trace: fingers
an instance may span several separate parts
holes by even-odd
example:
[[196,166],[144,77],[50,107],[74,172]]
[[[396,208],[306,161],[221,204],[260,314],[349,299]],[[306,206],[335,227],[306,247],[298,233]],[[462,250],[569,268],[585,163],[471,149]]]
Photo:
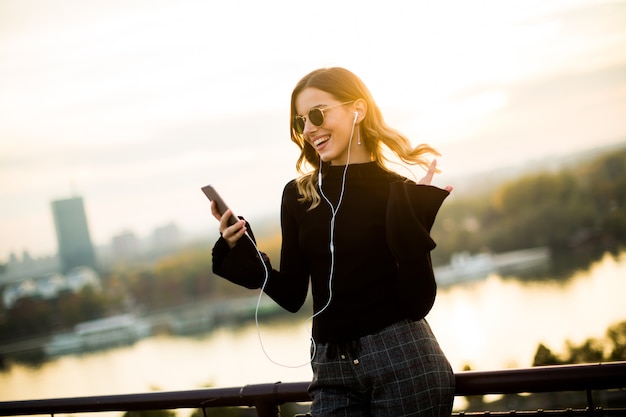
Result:
[[245,226],[245,221],[241,220],[240,221],[224,230],[222,234],[223,239],[227,242],[228,246],[232,249],[242,237],[243,237],[247,230]]
[[437,161],[435,158],[431,163],[428,170],[426,174],[419,182],[419,184],[428,185],[430,185],[432,181],[435,171],[436,171]]
[[222,214],[220,214],[214,201],[211,201],[211,211],[213,215],[219,222],[219,232],[226,241],[231,249],[233,248],[239,239],[246,233],[247,229],[245,226],[245,220],[240,220],[231,226],[228,225],[228,220],[232,214],[231,210],[229,209]]
[[[435,158],[431,163],[425,175],[419,182],[419,184],[426,185],[431,185],[434,175],[437,169],[437,161]],[[452,192],[453,188],[451,185],[448,185],[442,188],[449,192]]]
[[232,212],[229,208],[220,219],[220,225],[219,229],[222,236],[226,241],[231,249],[234,247],[239,239],[245,234],[247,230],[245,220],[240,220],[230,226],[228,224],[228,220],[231,216]]
[[215,201],[211,201],[210,205],[211,207],[211,212],[215,218],[219,221],[220,221],[222,216],[221,215],[218,210]]

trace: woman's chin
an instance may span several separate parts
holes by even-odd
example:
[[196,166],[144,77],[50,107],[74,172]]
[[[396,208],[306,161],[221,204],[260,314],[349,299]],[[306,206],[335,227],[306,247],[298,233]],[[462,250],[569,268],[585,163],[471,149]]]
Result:
[[330,155],[327,153],[318,153],[319,156],[321,160],[325,163],[330,162],[332,159],[331,155]]

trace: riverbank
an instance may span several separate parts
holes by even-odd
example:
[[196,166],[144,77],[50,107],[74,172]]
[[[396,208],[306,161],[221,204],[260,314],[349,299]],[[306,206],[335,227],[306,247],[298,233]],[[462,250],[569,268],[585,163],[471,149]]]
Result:
[[225,300],[206,300],[143,314],[125,314],[79,323],[70,331],[64,331],[7,343],[0,343],[0,364],[9,360],[32,362],[40,362],[58,356],[70,354],[78,354],[120,346],[131,345],[142,339],[159,334],[184,335],[195,335],[213,331],[218,328],[227,326],[236,327],[253,320],[256,316],[265,319],[282,316],[294,316],[285,311],[267,297],[263,297],[259,304],[258,295]]
[[[311,344],[309,314],[309,310],[295,317],[289,313],[259,320],[259,328],[252,319],[238,326],[219,326],[208,332],[186,335],[173,335],[163,331],[131,345],[79,354],[65,355],[43,360],[34,364],[9,361],[0,375],[0,394],[3,400],[11,400],[139,393],[156,390],[169,391],[186,390],[209,386],[224,387],[278,381],[304,381],[311,378],[311,369],[308,361]],[[626,290],[626,253],[618,258],[608,256],[588,269],[558,281],[532,281],[491,275],[486,279],[441,289],[427,319],[454,371],[462,371],[468,365],[474,370],[490,370],[531,367],[539,344],[549,347],[556,356],[567,352],[567,340],[578,347],[588,338],[602,338],[611,325],[626,320],[626,307],[622,299]]]

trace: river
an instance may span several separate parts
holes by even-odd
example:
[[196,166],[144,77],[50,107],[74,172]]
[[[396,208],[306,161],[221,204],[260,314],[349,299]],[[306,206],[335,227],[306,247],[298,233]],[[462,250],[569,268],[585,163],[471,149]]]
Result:
[[[227,387],[258,383],[304,381],[312,378],[308,361],[309,342],[308,322],[300,318],[269,323],[261,321],[259,329],[252,323],[236,328],[221,328],[200,336],[190,337],[159,335],[144,339],[132,345],[99,352],[62,356],[34,367],[14,362],[0,374],[0,401],[139,393],[160,390],[166,391],[187,390],[209,386]],[[482,370],[531,366],[538,344],[543,343],[555,353],[564,352],[566,339],[578,345],[589,337],[602,338],[610,325],[626,320],[626,252],[618,257],[606,256],[587,270],[575,273],[565,281],[527,281],[490,275],[486,279],[440,289],[436,304],[427,318],[456,371],[461,371],[465,365]]]

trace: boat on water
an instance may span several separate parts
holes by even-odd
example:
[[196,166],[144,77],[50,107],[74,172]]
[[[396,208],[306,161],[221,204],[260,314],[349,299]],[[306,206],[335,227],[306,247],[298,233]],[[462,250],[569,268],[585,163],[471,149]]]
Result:
[[71,332],[67,332],[54,335],[49,342],[44,345],[44,352],[49,356],[55,356],[72,353],[77,353],[85,351],[94,350],[115,346],[131,344],[151,334],[151,325],[146,321],[139,318],[132,314],[123,314],[114,316],[85,322],[77,324]]
[[44,352],[47,356],[57,356],[79,352],[83,350],[83,344],[81,338],[73,332],[55,334],[50,341],[43,346]]
[[452,254],[452,256],[449,264],[433,268],[437,285],[446,286],[464,282],[468,282],[484,278],[495,270],[493,259],[491,254],[487,253],[481,253],[473,255],[466,251]]
[[446,265],[434,267],[435,278],[438,285],[445,286],[470,282],[486,278],[490,274],[495,273],[500,275],[519,274],[523,273],[543,267],[549,263],[550,259],[550,253],[549,248],[544,247],[531,248],[495,254],[487,253],[471,254],[468,252],[460,252],[452,255],[450,263]]

